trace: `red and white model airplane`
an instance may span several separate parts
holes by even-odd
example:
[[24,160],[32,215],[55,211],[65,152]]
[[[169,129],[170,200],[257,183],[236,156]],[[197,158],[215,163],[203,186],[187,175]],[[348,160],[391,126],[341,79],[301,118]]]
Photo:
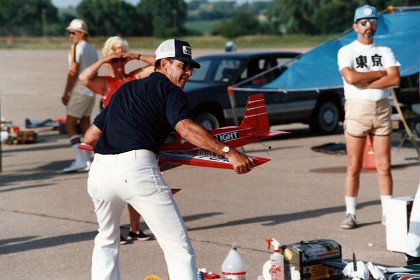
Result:
[[[288,134],[288,132],[270,130],[264,98],[263,94],[259,94],[248,97],[245,113],[242,122],[239,126],[230,126],[214,129],[209,131],[213,136],[231,147],[236,148],[255,142],[283,134]],[[162,171],[170,169],[180,165],[189,165],[218,168],[233,169],[232,165],[224,158],[195,146],[184,139],[176,132],[172,132],[163,146],[159,155],[159,165]],[[256,166],[263,164],[271,159],[261,157],[249,156],[254,162]],[[94,150],[91,146],[84,144],[80,144],[78,149],[89,150]]]

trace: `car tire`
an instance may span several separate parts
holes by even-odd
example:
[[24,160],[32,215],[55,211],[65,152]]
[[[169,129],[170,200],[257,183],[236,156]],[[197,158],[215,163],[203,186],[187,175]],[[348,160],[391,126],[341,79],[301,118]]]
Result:
[[205,129],[209,130],[221,127],[219,121],[216,116],[211,113],[201,113],[195,118],[195,122],[199,124],[205,128]]
[[325,135],[334,133],[338,129],[339,125],[340,117],[339,108],[337,104],[333,102],[329,101],[324,101],[317,105],[312,115],[311,122],[309,123],[311,131],[317,134],[321,134]]

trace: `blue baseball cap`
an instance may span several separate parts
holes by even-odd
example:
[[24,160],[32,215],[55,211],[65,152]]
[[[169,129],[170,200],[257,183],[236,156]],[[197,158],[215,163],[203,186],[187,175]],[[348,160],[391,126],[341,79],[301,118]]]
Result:
[[359,19],[368,18],[378,18],[377,9],[374,7],[369,5],[365,5],[356,9],[354,17],[354,23],[356,23]]

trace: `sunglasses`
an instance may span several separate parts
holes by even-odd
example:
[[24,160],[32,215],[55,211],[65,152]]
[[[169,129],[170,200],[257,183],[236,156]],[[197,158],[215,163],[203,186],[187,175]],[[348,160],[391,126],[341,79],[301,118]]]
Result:
[[191,73],[192,74],[193,74],[195,70],[196,69],[191,66],[193,65],[183,63],[180,63],[176,65],[183,70],[185,72],[190,71]]
[[367,22],[370,22],[371,25],[377,25],[378,22],[376,18],[371,18],[369,19],[362,19],[358,22],[363,26],[366,26]]
[[127,59],[123,58],[113,58],[112,60],[111,58],[111,63],[115,63],[122,62],[123,63],[127,61]]
[[77,33],[69,31],[68,34],[68,35],[73,36]]

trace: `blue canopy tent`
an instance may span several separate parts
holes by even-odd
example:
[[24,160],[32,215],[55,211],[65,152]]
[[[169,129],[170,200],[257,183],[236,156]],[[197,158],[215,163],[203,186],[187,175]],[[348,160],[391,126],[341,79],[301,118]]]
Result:
[[[267,84],[260,86],[263,89],[275,89],[283,91],[312,90],[339,88],[343,87],[343,82],[337,64],[337,54],[339,49],[343,46],[348,44],[357,38],[356,33],[352,29],[342,37],[331,40],[311,50],[303,55],[289,68],[278,78]],[[398,8],[392,13],[385,13],[379,16],[378,22],[379,22],[377,31],[375,35],[375,43],[390,47],[393,51],[397,59],[401,64],[400,73],[402,77],[409,76],[419,72],[420,52],[420,10],[418,6],[415,8]]]
[[[408,105],[419,102],[419,90],[418,79],[420,67],[420,7],[402,7],[390,12],[383,13],[378,19],[378,28],[376,32],[374,40],[376,44],[384,45],[390,47],[401,65],[400,69],[401,81],[400,88],[393,92],[394,99],[398,101],[394,103],[406,131],[400,146],[403,144],[406,139],[411,141],[416,149],[418,157],[420,159],[420,150],[416,143],[412,133],[411,128],[407,123],[399,105],[402,99],[404,99],[403,104]],[[338,68],[337,59],[337,55],[340,48],[352,42],[357,39],[357,33],[352,29],[339,38],[336,38],[321,45],[300,56],[294,63],[277,78],[267,84],[251,87],[256,91],[278,92],[287,93],[291,95],[300,91],[314,91],[318,93],[324,90],[342,90],[343,86],[343,80]],[[234,90],[251,90],[250,87],[240,87],[240,85],[236,85]],[[404,91],[398,92],[404,88]]]
[[[236,110],[240,116],[245,94],[239,95],[236,101],[235,92],[252,93],[261,92],[266,96],[267,110],[286,123],[294,117],[287,113],[291,107],[300,109],[299,114],[306,117],[312,131],[326,133],[333,131],[344,114],[343,109],[344,102],[343,81],[338,68],[337,57],[339,49],[357,39],[357,33],[352,29],[343,35],[327,42],[298,57],[294,62],[272,68],[262,72],[257,75],[230,87],[229,96],[236,124]],[[415,7],[398,7],[388,10],[380,15],[378,19],[378,27],[374,38],[375,43],[390,47],[401,65],[400,70],[401,80],[400,87],[395,90],[395,95],[402,104],[410,106],[415,103],[420,103],[418,79],[420,56],[420,6]],[[261,75],[265,75],[279,68],[283,73],[270,82],[263,85],[249,85],[251,80]],[[291,65],[284,70],[286,65]]]

